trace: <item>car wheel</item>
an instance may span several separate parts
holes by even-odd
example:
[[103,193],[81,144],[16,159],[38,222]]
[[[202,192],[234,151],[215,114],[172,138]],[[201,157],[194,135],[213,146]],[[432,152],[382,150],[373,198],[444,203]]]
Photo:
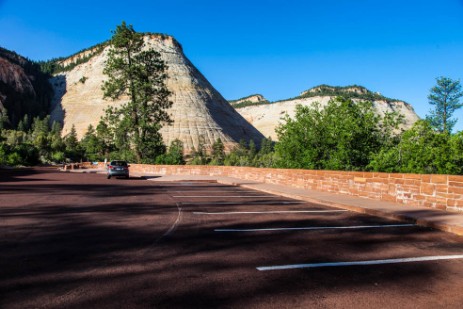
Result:
[[110,179],[111,177],[111,175],[107,175],[107,179]]

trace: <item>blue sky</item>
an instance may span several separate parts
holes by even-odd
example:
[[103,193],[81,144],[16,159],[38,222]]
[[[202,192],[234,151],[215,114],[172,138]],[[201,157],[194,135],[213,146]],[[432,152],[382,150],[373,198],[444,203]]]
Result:
[[[110,38],[112,29],[124,20],[140,32],[158,32],[173,35],[183,46],[186,55],[227,99],[235,99],[259,92],[272,101],[296,96],[304,90],[320,84],[340,86],[355,84],[362,85],[386,96],[404,100],[412,104],[422,118],[429,112],[427,96],[437,77],[442,76],[463,80],[463,0],[416,1],[412,0],[390,1],[368,0],[255,0],[213,1],[209,0],[97,1],[34,1],[0,0],[0,45],[35,60],[40,60],[69,55]],[[454,114],[459,120],[456,129],[463,130],[463,109]]]

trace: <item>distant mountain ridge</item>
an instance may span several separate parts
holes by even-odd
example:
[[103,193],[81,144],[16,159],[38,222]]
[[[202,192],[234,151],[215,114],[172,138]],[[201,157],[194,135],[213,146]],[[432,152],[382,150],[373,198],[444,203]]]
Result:
[[280,123],[284,115],[294,116],[296,106],[300,104],[306,106],[312,106],[316,101],[323,107],[333,98],[337,96],[341,96],[352,99],[354,102],[359,101],[371,101],[376,111],[379,115],[383,115],[388,112],[398,112],[404,116],[404,123],[400,128],[405,130],[411,127],[419,118],[410,104],[400,100],[388,98],[378,93],[373,92],[362,86],[354,85],[341,87],[337,86],[319,85],[304,91],[298,96],[293,98],[273,102],[269,102],[262,96],[263,101],[259,102],[251,102],[244,104],[232,104],[242,116],[267,137],[277,140],[277,136],[275,130]]
[[267,104],[270,103],[267,99],[265,99],[263,95],[259,94],[254,94],[235,100],[229,100],[229,102],[233,107],[238,108],[239,108],[251,105]]

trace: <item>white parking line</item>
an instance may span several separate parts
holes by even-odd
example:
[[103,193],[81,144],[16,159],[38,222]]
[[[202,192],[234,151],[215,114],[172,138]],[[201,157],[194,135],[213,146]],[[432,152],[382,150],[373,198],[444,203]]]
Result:
[[305,202],[301,202],[277,201],[260,201],[240,202],[232,202],[226,201],[228,202],[181,202],[182,205],[238,205],[246,205],[244,206],[251,205],[286,205],[301,204],[305,204]]
[[231,212],[193,212],[193,214],[198,215],[223,215],[244,214],[276,214],[297,213],[332,213],[343,212],[347,212],[347,210],[294,210],[290,211],[247,211],[237,212],[239,211]]
[[314,230],[337,229],[363,229],[382,228],[405,227],[411,227],[416,225],[414,224],[396,224],[394,225],[376,225],[354,226],[336,226],[314,227],[308,227],[286,228],[270,228],[248,229],[215,229],[214,232],[252,232],[273,231],[286,231],[309,230]]
[[193,196],[172,196],[175,198],[278,198],[276,197],[281,198],[278,196],[270,196],[272,195],[258,196],[259,195],[252,196],[246,195],[248,196],[235,195],[237,196],[217,196],[219,195],[213,196],[200,195],[197,195]]
[[251,193],[260,193],[260,192],[253,190],[175,190],[175,192],[182,193],[186,193],[184,192],[191,193],[191,192],[198,193],[203,193],[201,192],[210,193],[246,193],[244,192]]
[[307,264],[277,265],[279,266],[264,266],[255,268],[260,271],[281,270],[308,268],[334,267],[353,266],[377,265],[390,264],[418,262],[433,261],[444,260],[463,259],[463,255],[448,255],[446,256],[434,256],[418,257],[406,258],[390,259],[376,260],[364,261],[342,262],[315,263]]

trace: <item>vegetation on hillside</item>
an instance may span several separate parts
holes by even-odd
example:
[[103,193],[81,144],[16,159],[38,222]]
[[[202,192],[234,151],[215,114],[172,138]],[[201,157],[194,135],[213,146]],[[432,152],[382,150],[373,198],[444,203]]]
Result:
[[10,79],[18,78],[18,76],[25,76],[33,89],[29,89],[28,85],[23,85],[15,83],[13,84],[0,80],[0,127],[7,129],[16,129],[20,121],[27,115],[31,121],[36,117],[42,118],[46,116],[50,107],[50,103],[53,96],[53,90],[48,81],[50,75],[43,72],[38,64],[13,52],[0,47],[0,57],[5,59],[12,64],[10,69],[6,71],[15,76],[5,77]]
[[[73,70],[77,66],[87,62],[95,56],[99,55],[109,44],[110,46],[110,40],[97,44],[88,48],[83,49],[71,55],[66,57],[62,57],[54,58],[48,60],[35,62],[40,68],[42,72],[52,75]],[[163,40],[171,36],[161,33],[144,32],[146,33],[140,33],[142,36],[147,35],[152,35],[161,37]],[[176,40],[175,43],[181,48],[182,48],[180,44]],[[64,62],[69,62],[68,64],[64,64]],[[73,62],[68,60],[73,59]]]
[[341,96],[347,99],[358,99],[370,101],[374,101],[383,100],[389,102],[401,102],[400,100],[389,98],[382,95],[378,93],[372,92],[366,88],[362,86],[357,85],[353,85],[341,87],[337,86],[331,86],[323,84],[312,88],[304,92],[299,96],[293,99],[306,98],[320,96],[330,96],[334,97]]
[[[60,73],[70,71],[79,65],[87,62],[93,57],[101,53],[106,46],[108,45],[108,41],[107,41],[82,50],[68,57],[53,58],[49,60],[36,62],[40,67],[43,72],[51,75]],[[69,59],[74,59],[73,61],[65,65],[64,62]]]
[[348,99],[352,99],[368,101],[378,101],[380,100],[388,102],[402,102],[408,105],[406,102],[399,100],[386,97],[378,93],[373,92],[362,86],[354,85],[339,87],[341,86],[331,86],[323,84],[305,91],[299,96],[287,99],[270,102],[270,101],[253,102],[245,99],[255,96],[254,94],[237,100],[230,100],[229,102],[235,109],[251,106],[255,106],[278,103],[300,99],[326,96],[331,97],[342,97]]
[[263,97],[262,95],[258,94],[254,94],[235,100],[229,100],[228,102],[235,108],[241,108],[249,106],[253,106],[269,104],[270,102],[267,100],[263,100],[258,102],[254,102],[250,100],[250,98],[258,96],[259,97]]

